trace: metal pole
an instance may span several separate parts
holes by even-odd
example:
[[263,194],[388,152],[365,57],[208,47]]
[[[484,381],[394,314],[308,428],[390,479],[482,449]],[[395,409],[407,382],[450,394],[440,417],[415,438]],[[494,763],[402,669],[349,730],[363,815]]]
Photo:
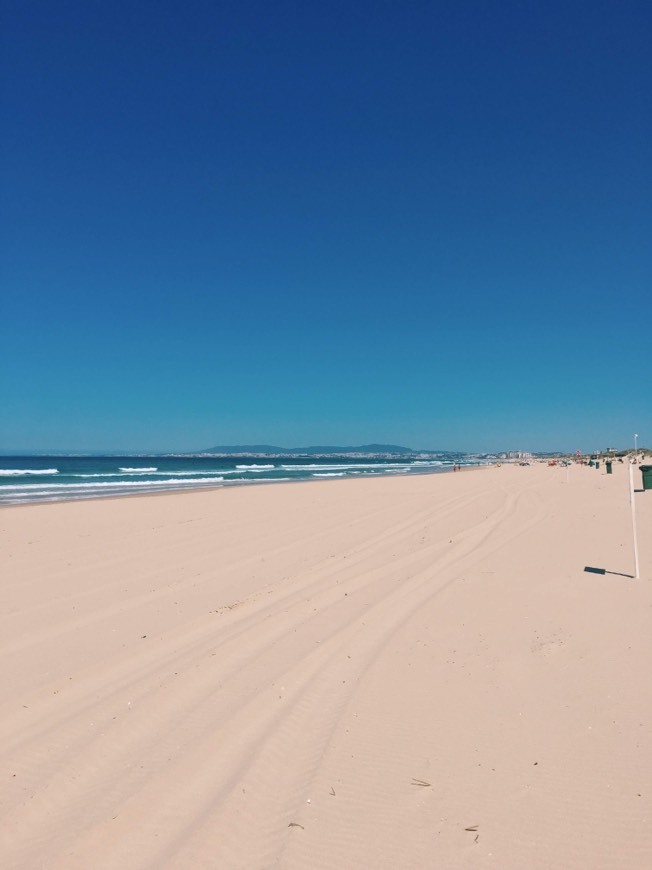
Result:
[[629,491],[631,511],[634,550],[635,570],[635,579],[639,579],[639,560],[637,538],[637,532],[635,506],[633,474],[633,463],[629,462]]

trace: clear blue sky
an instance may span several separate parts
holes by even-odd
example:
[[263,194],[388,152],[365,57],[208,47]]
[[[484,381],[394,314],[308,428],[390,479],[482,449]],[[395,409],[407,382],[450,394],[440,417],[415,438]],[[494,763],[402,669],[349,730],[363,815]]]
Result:
[[2,306],[0,450],[192,450],[219,444],[263,442],[285,445],[382,441],[435,449],[584,449],[652,442],[652,60],[652,5],[649,0],[384,2],[380,0],[174,0],[6,0],[2,25]]

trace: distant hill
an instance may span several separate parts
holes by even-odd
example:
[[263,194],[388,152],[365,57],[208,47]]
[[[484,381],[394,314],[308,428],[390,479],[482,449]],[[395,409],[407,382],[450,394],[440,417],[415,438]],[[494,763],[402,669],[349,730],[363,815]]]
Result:
[[269,445],[239,445],[219,446],[207,448],[200,452],[226,455],[231,454],[241,455],[256,454],[283,455],[337,455],[362,453],[367,454],[382,454],[403,455],[415,453],[412,449],[396,445],[376,444],[368,444],[354,447],[330,446],[317,446],[290,448],[286,448]]

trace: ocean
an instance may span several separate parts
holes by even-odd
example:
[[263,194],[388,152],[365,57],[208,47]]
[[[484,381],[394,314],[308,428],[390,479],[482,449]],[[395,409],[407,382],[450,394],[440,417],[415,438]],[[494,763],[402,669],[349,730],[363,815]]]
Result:
[[183,455],[145,456],[0,456],[0,505],[58,501],[166,491],[181,491],[228,486],[269,484],[282,481],[322,480],[362,476],[435,473],[450,471],[454,465],[478,464],[478,460],[451,454],[443,454],[434,458],[375,458],[343,456],[315,457],[286,457]]

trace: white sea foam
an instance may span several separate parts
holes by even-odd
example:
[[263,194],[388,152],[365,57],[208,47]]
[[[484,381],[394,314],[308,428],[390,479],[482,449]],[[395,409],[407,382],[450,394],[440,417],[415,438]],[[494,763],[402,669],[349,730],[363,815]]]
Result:
[[158,471],[155,473],[159,476],[180,477],[188,476],[186,477],[192,477],[200,472],[203,475],[223,475],[231,472],[227,470],[221,469],[217,470],[199,469],[198,470],[186,471],[181,470],[165,471]]
[[[197,474],[198,470],[188,471],[163,471],[141,469],[137,471],[125,472],[81,473],[70,474],[72,477],[88,479],[89,478],[103,478],[122,477],[129,476],[133,477],[138,476],[148,476],[155,473],[158,476],[179,477],[186,476],[191,477]],[[201,474],[206,475],[222,475],[234,472],[226,470],[209,470],[201,469]]]
[[229,481],[226,481],[226,484],[231,485],[238,485],[245,484],[254,485],[259,483],[270,482],[283,482],[291,480],[291,478],[284,477],[280,478],[267,478],[245,479],[241,479]]
[[11,476],[34,475],[51,475],[59,473],[58,469],[54,468],[50,468],[48,469],[0,469],[0,476]]
[[213,483],[217,481],[223,481],[224,477],[189,478],[178,479],[174,478],[162,481],[124,481],[120,482],[106,481],[98,481],[94,483],[48,484],[30,484],[2,486],[0,493],[12,490],[21,490],[27,493],[33,493],[45,490],[55,492],[65,492],[69,490],[94,490],[100,487],[110,487],[116,490],[121,490],[128,487],[145,487],[168,486],[175,484],[188,486],[205,483]]
[[145,473],[150,473],[158,471],[157,467],[119,467],[119,471],[126,473],[132,472]]
[[128,475],[126,473],[118,472],[103,472],[101,473],[75,473],[70,475],[71,477],[87,479],[120,477],[131,476],[143,476],[144,474],[148,474],[151,472],[139,472],[137,473],[133,472]]
[[323,473],[313,473],[313,477],[321,478],[330,477],[340,477],[345,476],[345,472],[327,472]]
[[294,471],[313,471],[318,468],[321,471],[327,471],[340,470],[345,471],[350,469],[364,467],[358,464],[354,465],[336,464],[309,464],[305,465],[285,465],[281,466],[283,470]]
[[272,464],[252,464],[248,465],[244,464],[242,465],[236,465],[236,469],[240,470],[273,469],[275,466]]

